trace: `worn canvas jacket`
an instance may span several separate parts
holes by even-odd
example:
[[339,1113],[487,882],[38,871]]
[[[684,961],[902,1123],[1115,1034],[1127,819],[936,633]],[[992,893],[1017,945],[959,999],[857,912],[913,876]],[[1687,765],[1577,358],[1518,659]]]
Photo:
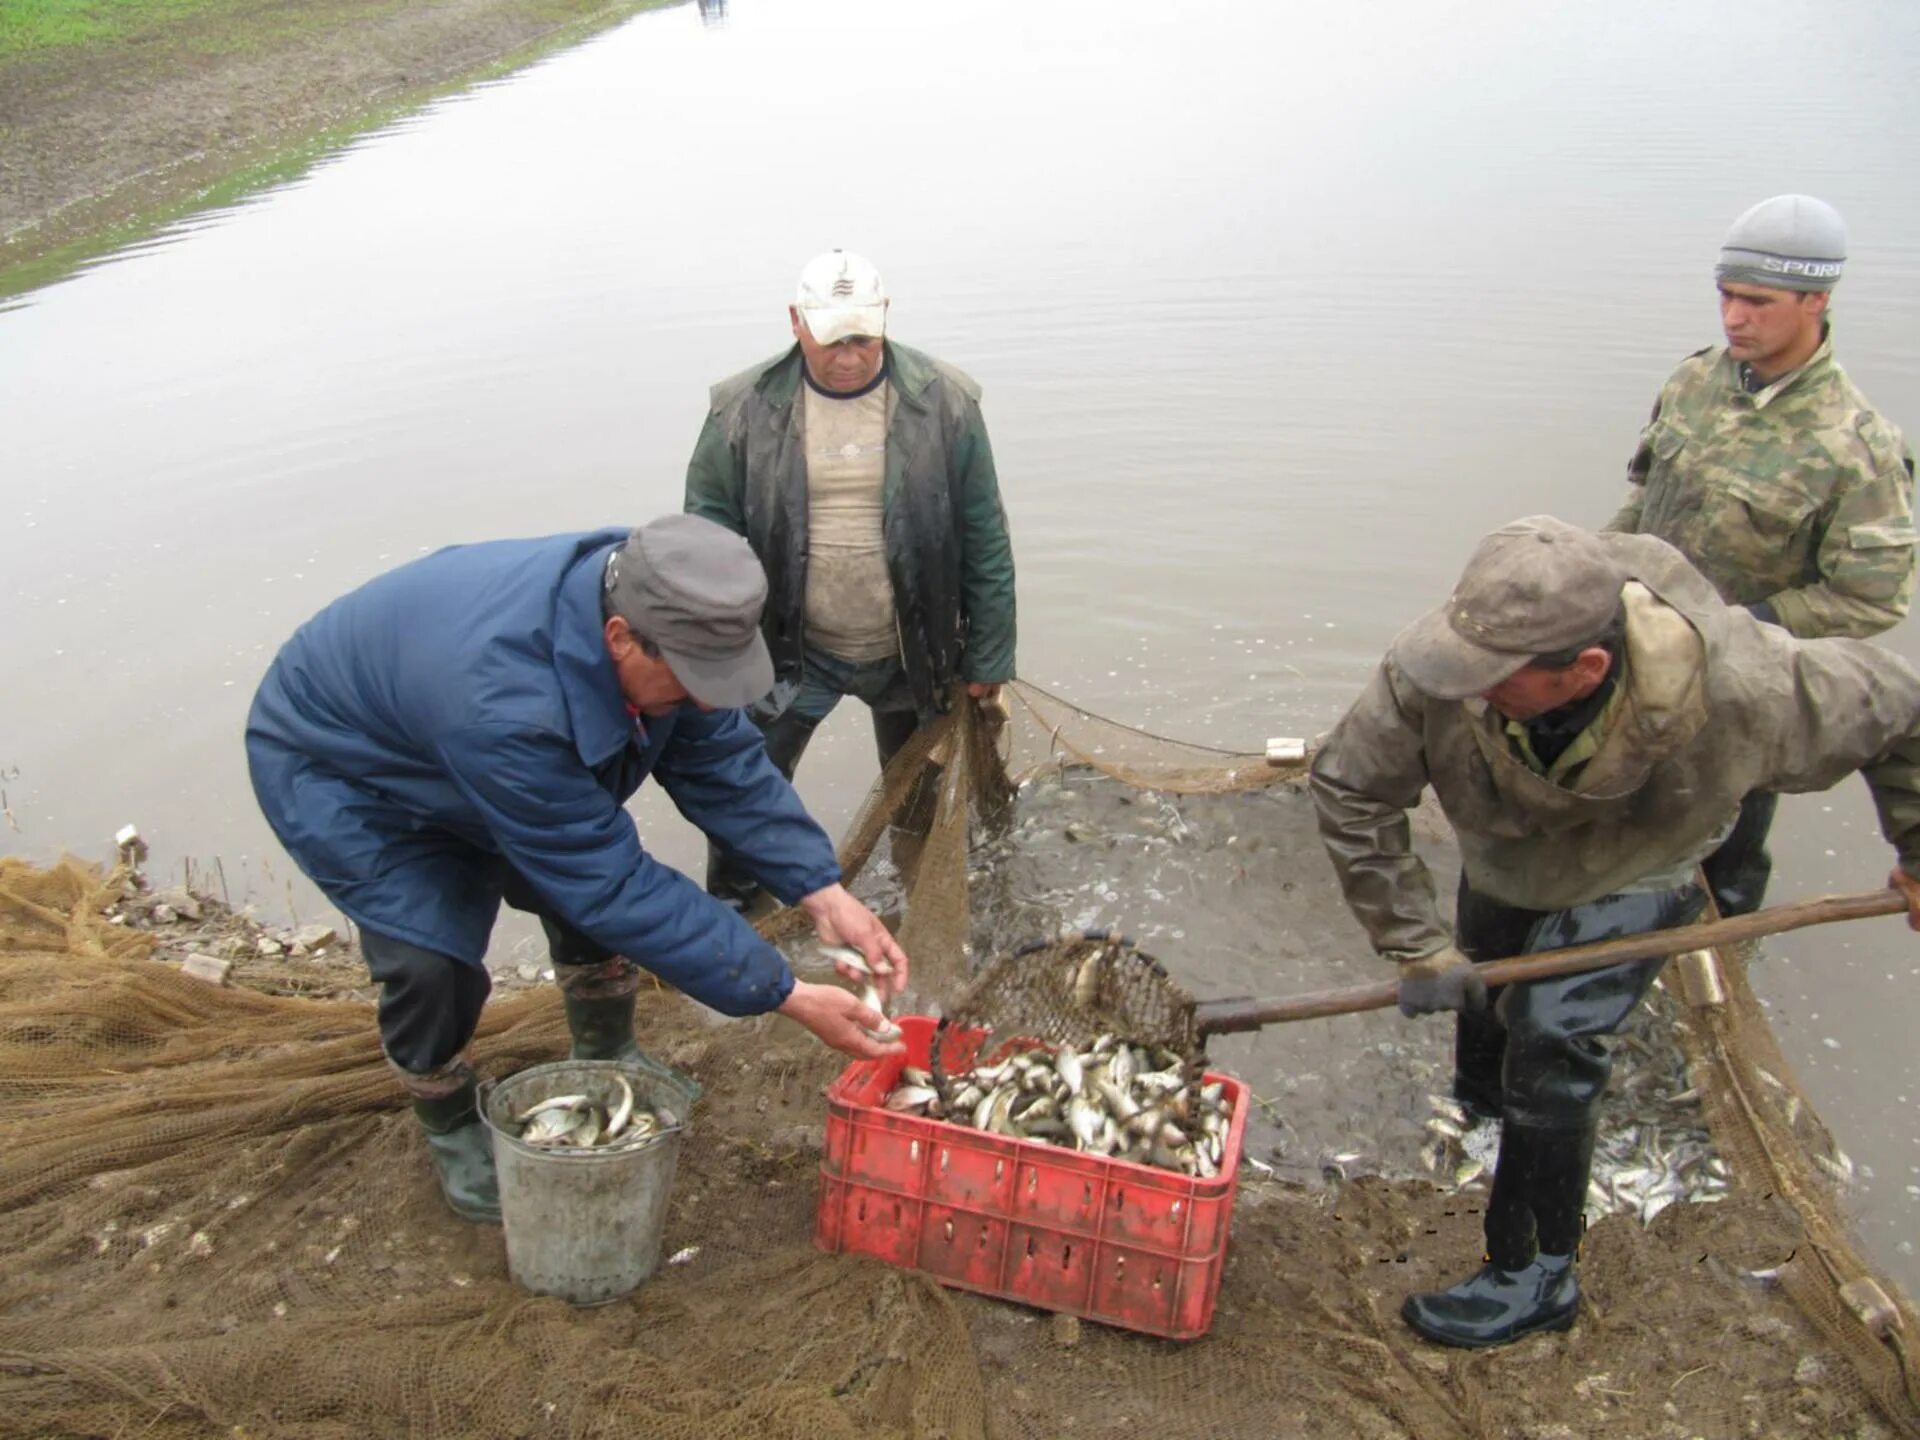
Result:
[[[1016,623],[1013,557],[977,387],[965,374],[918,351],[888,341],[887,368],[895,398],[886,443],[883,529],[904,665],[921,718],[944,710],[956,682],[999,682],[1014,678]],[[747,538],[768,573],[769,597],[763,629],[776,666],[776,710],[797,691],[803,663],[809,513],[806,463],[797,395],[804,361],[797,346],[712,387],[711,407],[688,469],[684,507]]]
[[1877,415],[1835,360],[1828,337],[1805,365],[1751,395],[1740,383],[1739,368],[1722,346],[1701,350],[1681,364],[1663,388],[1629,466],[1630,494],[1609,529],[1659,536],[1686,554],[1730,604],[1768,603],[1792,634],[1870,636],[1895,624],[1908,610],[1914,582],[1913,462],[1900,432]]
[[628,710],[604,646],[600,594],[605,561],[626,530],[452,547],[403,566],[342,597],[300,628],[281,650],[256,693],[245,736],[253,783],[269,824],[300,866],[356,924],[470,964],[481,965],[501,898],[487,872],[503,858],[572,926],[724,1014],[754,1014],[779,1006],[794,984],[784,958],[731,910],[646,853],[624,803],[648,777],[662,784],[681,813],[741,859],[781,899],[791,901],[840,878],[830,843],[767,757],[762,737],[739,710],[683,709],[639,722]]
[[1720,601],[1703,577],[1668,544],[1650,537],[1611,534],[1605,539],[1629,575],[1623,688],[1597,752],[1562,786],[1532,771],[1514,747],[1499,713],[1482,700],[1444,701],[1423,694],[1388,658],[1316,755],[1310,777],[1322,835],[1351,906],[1377,949],[1403,959],[1431,954],[1449,943],[1429,873],[1411,849],[1408,812],[1430,784],[1458,837],[1466,878],[1475,891],[1512,906],[1546,912],[1586,903],[1696,859],[1710,848],[1745,795],[1755,790],[1816,791],[1861,770],[1874,794],[1884,831],[1908,871],[1920,876],[1920,674],[1878,646],[1847,639],[1800,640]]

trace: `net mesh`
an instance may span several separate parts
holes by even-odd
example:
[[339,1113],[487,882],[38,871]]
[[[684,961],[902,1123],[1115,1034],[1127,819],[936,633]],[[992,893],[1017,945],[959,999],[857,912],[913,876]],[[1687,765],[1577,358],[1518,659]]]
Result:
[[[1616,1215],[1593,1226],[1583,1252],[1584,1315],[1573,1331],[1485,1353],[1448,1352],[1416,1342],[1394,1313],[1407,1291],[1451,1283],[1480,1250],[1476,1193],[1367,1177],[1314,1189],[1243,1174],[1214,1331],[1191,1345],[1155,1341],[942,1289],[916,1273],[816,1252],[810,1245],[826,1084],[840,1061],[777,1017],[722,1023],[668,990],[643,989],[638,1014],[650,1050],[704,1085],[672,1196],[663,1269],[633,1297],[592,1311],[526,1295],[508,1282],[498,1229],[461,1224],[444,1208],[364,1001],[299,996],[279,963],[240,967],[241,984],[219,987],[185,975],[150,934],[111,923],[132,882],[75,864],[0,866],[0,1436],[647,1436],[1051,1440],[1068,1435],[1516,1438],[1920,1436],[1911,1308],[1852,1250],[1829,1172],[1833,1154],[1745,982],[1744,956],[1722,956],[1713,984],[1664,987],[1732,1187],[1721,1204],[1671,1204],[1648,1225]],[[1128,783],[1224,793],[1291,781],[1259,758],[1167,745],[1018,686],[1012,720],[989,726],[967,707],[916,738],[876,786],[846,838],[847,870],[899,904],[924,995],[956,995],[972,970],[967,830],[1008,805],[1007,777],[1090,765]],[[474,1047],[482,1073],[499,1076],[564,1054],[567,1032],[552,987],[495,997]]]
[[933,1078],[950,1105],[950,1082],[967,1064],[991,1062],[1008,1044],[1036,1040],[1052,1048],[1084,1048],[1106,1034],[1130,1043],[1172,1050],[1185,1059],[1189,1081],[1197,1078],[1203,1056],[1201,1039],[1194,1025],[1193,999],[1158,962],[1121,937],[1099,932],[1069,932],[1053,939],[1030,942],[991,960],[961,989],[936,1030],[931,1052]]

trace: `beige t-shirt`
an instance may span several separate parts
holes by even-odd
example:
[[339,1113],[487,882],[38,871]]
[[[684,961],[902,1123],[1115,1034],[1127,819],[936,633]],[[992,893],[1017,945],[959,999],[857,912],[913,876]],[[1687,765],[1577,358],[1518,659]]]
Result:
[[802,435],[806,454],[809,500],[809,539],[805,618],[808,644],[838,658],[851,661],[878,661],[898,653],[897,627],[883,533],[883,496],[887,419],[890,406],[890,384],[884,382],[861,396],[841,398],[823,394],[803,381]]

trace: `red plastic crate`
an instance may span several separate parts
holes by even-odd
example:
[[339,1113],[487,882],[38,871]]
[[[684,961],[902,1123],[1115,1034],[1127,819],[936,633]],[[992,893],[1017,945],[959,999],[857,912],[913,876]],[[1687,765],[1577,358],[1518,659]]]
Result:
[[825,1250],[868,1255],[933,1276],[948,1285],[1173,1339],[1196,1339],[1210,1327],[1225,1256],[1248,1094],[1240,1081],[1212,1073],[1206,1079],[1221,1082],[1234,1108],[1219,1175],[1205,1179],[1040,1142],[1003,1136],[882,1108],[904,1065],[927,1068],[935,1022],[925,1017],[901,1017],[908,1054],[852,1063],[828,1090],[829,1109],[815,1240]]

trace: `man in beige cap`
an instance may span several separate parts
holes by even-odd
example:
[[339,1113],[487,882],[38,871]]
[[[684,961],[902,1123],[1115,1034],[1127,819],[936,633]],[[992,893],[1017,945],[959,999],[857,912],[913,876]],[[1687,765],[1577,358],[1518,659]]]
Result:
[[[1487,997],[1473,963],[1688,923],[1705,905],[1693,869],[1728,833],[1743,797],[1755,790],[1819,791],[1858,769],[1867,779],[1900,865],[1893,874],[1920,926],[1920,674],[1867,642],[1801,639],[1726,602],[1675,549],[1652,536],[1595,535],[1546,516],[1504,525],[1480,543],[1448,602],[1400,633],[1370,684],[1316,755],[1310,778],[1323,838],[1351,907],[1378,951],[1401,963],[1400,1007],[1408,1016],[1452,1009],[1470,1022]],[[1611,1069],[1605,1042],[1651,985],[1659,963],[1639,963],[1505,989],[1498,999],[1492,1088],[1461,1097],[1502,1118],[1501,1146],[1485,1221],[1487,1264],[1448,1290],[1409,1297],[1401,1313],[1418,1332],[1441,1343],[1478,1348],[1573,1323],[1580,1296],[1574,1270],[1599,1102]],[[1459,839],[1463,870],[1453,933],[1441,921],[1431,875],[1411,849],[1408,813],[1430,784]]]
[[804,810],[739,709],[768,689],[772,668],[758,629],[766,582],[746,543],[718,526],[676,514],[639,528],[450,547],[380,576],[321,610],[285,644],[258,688],[245,741],[255,793],[272,828],[300,867],[360,929],[360,947],[379,994],[381,1046],[409,1095],[447,1202],[466,1219],[498,1220],[497,1177],[467,1052],[490,987],[484,952],[502,901],[542,920],[578,1059],[635,1058],[635,994],[645,969],[727,1016],[780,1011],[835,1047],[865,1057],[899,1050],[870,1033],[885,1021],[844,988],[796,980],[783,956],[732,911],[647,853],[623,804],[651,777],[685,816],[724,844],[781,898],[804,907],[823,940],[857,946],[890,990],[905,984],[907,959],[877,918],[843,888],[830,841]]
[[[1696,351],[1666,380],[1628,468],[1629,494],[1609,529],[1657,536],[1678,547],[1726,600],[1801,637],[1874,635],[1898,622],[1907,612],[1914,584],[1913,457],[1898,429],[1877,414],[1834,357],[1828,306],[1847,259],[1847,228],[1835,208],[1812,196],[1788,194],[1762,201],[1737,218],[1723,242],[1715,272],[1725,344]],[[1704,867],[1722,913],[1746,913],[1761,904],[1771,869],[1766,842],[1778,798],[1768,791],[1748,796],[1738,826]]]
[[[1012,550],[977,387],[963,372],[886,337],[889,301],[877,269],[863,257],[835,249],[806,264],[788,317],[794,344],[789,350],[717,385],[687,475],[685,508],[745,536],[767,570],[770,592],[763,627],[776,672],[771,692],[752,710],[776,766],[790,779],[816,727],[846,694],[866,702],[872,713],[878,756],[883,768],[920,723],[951,706],[958,688],[984,699],[1014,675],[1016,617]],[[723,845],[715,845],[708,868],[708,891],[745,908],[759,889]]]

